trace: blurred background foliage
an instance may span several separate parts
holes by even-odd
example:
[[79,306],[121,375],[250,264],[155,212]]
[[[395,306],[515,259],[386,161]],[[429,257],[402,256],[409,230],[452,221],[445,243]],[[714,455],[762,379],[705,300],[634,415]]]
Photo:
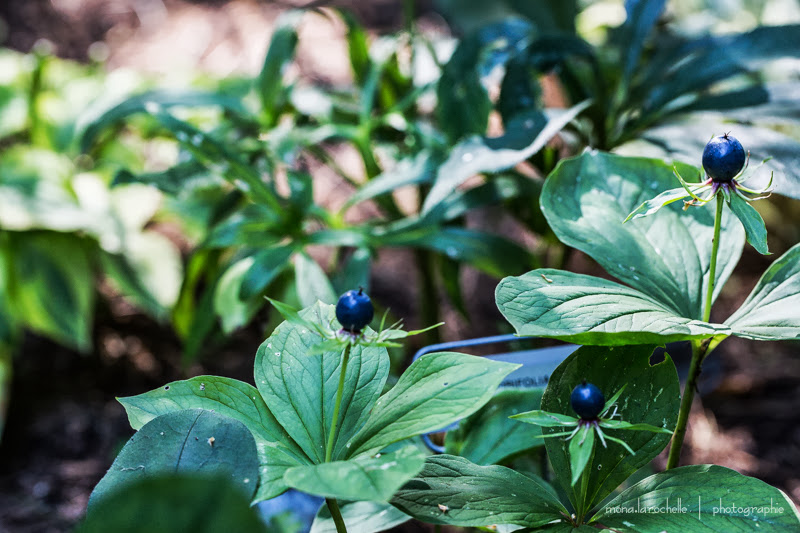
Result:
[[[681,160],[697,165],[702,147],[711,135],[733,130],[756,161],[771,155],[777,194],[800,199],[800,6],[795,0],[557,1],[419,1],[356,3],[161,2],[9,2],[0,9],[11,48],[0,50],[0,395],[7,399],[13,356],[24,357],[22,346],[31,333],[84,353],[96,352],[98,312],[142,313],[178,337],[183,373],[216,357],[233,332],[250,326],[259,338],[279,320],[266,307],[265,295],[302,307],[319,300],[331,303],[347,289],[363,285],[380,308],[420,326],[447,320],[446,338],[504,330],[490,294],[497,279],[543,266],[574,265],[575,254],[555,239],[538,207],[543,180],[562,159],[589,149]],[[785,248],[798,241],[800,224],[780,197],[758,206]],[[215,23],[240,36],[231,44],[212,33]],[[155,30],[162,19],[174,21],[159,43]],[[477,441],[465,430],[451,446]],[[185,69],[178,60],[191,56],[198,61]],[[424,340],[440,341],[438,329]]]

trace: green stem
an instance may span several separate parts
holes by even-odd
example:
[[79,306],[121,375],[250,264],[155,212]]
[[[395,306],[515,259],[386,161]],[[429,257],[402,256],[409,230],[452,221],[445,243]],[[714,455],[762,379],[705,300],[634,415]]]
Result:
[[[339,413],[343,392],[347,366],[352,345],[348,343],[345,348],[343,354],[338,386],[330,430],[327,441],[325,462],[330,462],[332,458],[333,446],[336,436]],[[330,501],[334,501],[335,506],[335,500],[328,500],[330,508]],[[333,515],[333,508],[331,510]]]
[[[701,372],[702,362],[719,341],[713,337],[700,341],[692,341],[692,356],[689,371],[682,398],[677,422],[670,449],[666,469],[678,467],[683,442],[686,434],[690,410],[693,403],[698,378]],[[703,321],[708,322],[710,318],[712,302],[715,284],[717,258],[719,246],[722,214],[724,202],[724,197],[718,193],[716,207],[715,222],[710,265],[708,285],[704,304]]]
[[692,357],[681,403],[675,430],[673,436],[668,458],[666,469],[674,468],[678,466],[683,442],[686,434],[689,415],[694,398],[698,377],[700,373],[702,361],[707,349],[707,343],[698,341],[692,341]]
[[722,194],[717,194],[716,199],[717,202],[714,229],[714,233],[710,263],[709,278],[704,308],[703,321],[708,322],[710,318],[713,294],[715,286],[716,268],[720,237],[722,212],[724,204],[724,198]]
[[347,529],[339,508],[338,503],[336,499],[330,498],[326,498],[326,503],[329,509],[331,515],[336,527],[337,533],[347,533]]

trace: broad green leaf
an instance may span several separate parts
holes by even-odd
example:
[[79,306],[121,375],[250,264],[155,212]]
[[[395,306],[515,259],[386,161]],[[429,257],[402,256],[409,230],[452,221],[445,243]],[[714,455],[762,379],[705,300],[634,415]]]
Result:
[[245,300],[240,297],[243,292],[243,284],[255,262],[255,257],[249,256],[232,263],[220,278],[214,292],[214,312],[221,320],[223,332],[229,333],[249,323],[262,303],[254,298]]
[[[685,211],[675,204],[663,208],[653,215],[623,224],[624,219],[639,206],[662,191],[675,188],[678,183],[673,174],[673,168],[660,160],[623,157],[600,152],[587,152],[578,157],[562,161],[546,181],[541,198],[542,209],[553,230],[561,241],[589,255],[609,273],[662,304],[675,315],[689,319],[701,319],[707,284],[713,236],[714,214],[713,208],[692,208]],[[738,261],[744,244],[744,232],[734,216],[726,211],[723,215],[714,297],[716,297]],[[679,164],[676,169],[685,177],[699,175],[699,170]]]
[[318,265],[316,261],[304,253],[300,253],[295,256],[295,273],[297,289],[297,293],[301,306],[308,307],[313,305],[318,301],[328,304],[333,304],[337,302],[337,297],[333,291],[333,287],[323,269]]
[[237,420],[204,409],[191,409],[171,412],[155,418],[144,425],[125,445],[106,474],[93,490],[89,504],[90,509],[98,502],[124,485],[136,480],[161,474],[186,473],[197,473],[223,475],[231,481],[248,497],[252,496],[258,483],[259,465],[256,444],[252,435],[245,425]]
[[539,437],[542,433],[538,427],[521,423],[508,417],[518,413],[539,407],[543,389],[510,389],[500,391],[481,409],[466,419],[461,421],[458,428],[447,432],[445,442],[445,446],[447,453],[463,457],[476,464],[483,465],[495,464],[515,454],[545,444]]
[[725,321],[736,336],[758,340],[787,340],[800,338],[800,244],[793,247],[771,264],[740,308]]
[[674,469],[653,475],[626,490],[605,505],[589,522],[622,532],[651,533],[663,532],[667,523],[676,531],[689,533],[742,532],[763,531],[787,533],[800,530],[800,515],[792,502],[784,493],[760,480],[742,475],[733,470],[715,465],[694,465]]
[[294,250],[292,246],[277,246],[265,249],[257,253],[252,257],[253,261],[246,273],[241,281],[240,292],[238,296],[245,301],[257,296],[266,289],[269,285],[282,271],[288,267],[288,262]]
[[158,416],[186,409],[206,409],[242,422],[249,430],[255,439],[261,465],[259,490],[256,500],[278,495],[286,489],[282,480],[284,471],[289,467],[310,462],[308,457],[288,435],[272,414],[257,389],[248,384],[228,378],[213,376],[200,376],[188,380],[173,382],[147,393],[118,400],[126,409],[132,428],[137,429]]
[[557,134],[580,113],[589,106],[590,102],[585,101],[569,109],[553,113],[552,117],[547,117],[538,112],[536,115],[517,118],[510,123],[505,134],[501,137],[491,138],[480,136],[470,138],[458,144],[452,149],[449,157],[440,167],[433,185],[425,200],[423,207],[423,214],[428,213],[455,191],[458,186],[474,175],[481,173],[490,173],[507,169],[525,160],[538,152]]
[[348,443],[350,457],[377,452],[394,443],[427,432],[437,430],[473,413],[490,399],[503,378],[519,366],[458,353],[442,352],[425,355],[413,362],[390,391],[383,395],[375,405],[366,424]]
[[449,455],[428,456],[424,468],[416,478],[408,482],[392,499],[392,503],[402,511],[427,523],[484,527],[496,524],[513,524],[530,527],[540,526],[559,519],[566,510],[559,501],[553,488],[541,479],[531,475],[524,475],[503,466],[482,466],[476,465],[463,458]]
[[745,229],[747,241],[762,255],[770,255],[767,242],[767,232],[764,221],[758,212],[744,199],[734,192],[729,195],[728,204]]
[[242,116],[246,116],[247,112],[241,101],[237,99],[219,94],[194,91],[171,91],[158,90],[148,92],[128,98],[110,108],[92,108],[84,114],[75,129],[80,132],[80,143],[82,152],[87,152],[103,131],[117,124],[131,115],[144,112],[151,113],[174,107],[217,107]]
[[267,533],[267,529],[255,509],[251,508],[247,497],[235,483],[223,476],[214,475],[164,474],[135,480],[109,495],[91,507],[85,519],[76,529],[76,533],[169,533],[180,531],[196,533],[215,533],[226,530],[242,533]]
[[595,438],[594,428],[587,426],[583,426],[571,439],[568,446],[571,477],[571,485],[574,487],[581,478],[594,452]]
[[[363,501],[340,504],[340,510],[349,533],[373,533],[388,530],[412,519],[391,504]],[[327,506],[323,505],[320,509],[311,527],[310,533],[337,533],[336,527]]]
[[272,36],[262,68],[257,80],[257,85],[263,113],[268,126],[273,126],[284,103],[285,87],[283,73],[290,62],[293,61],[298,38],[296,29],[302,18],[303,13],[299,11],[288,11],[279,17],[275,24]]
[[425,454],[414,446],[406,446],[397,451],[373,456],[363,455],[347,460],[290,468],[284,475],[285,482],[295,489],[311,494],[343,500],[387,502],[401,486],[417,474],[422,468],[425,461]]
[[9,266],[7,287],[8,295],[13,306],[15,317],[28,328],[52,338],[59,342],[82,351],[89,351],[92,342],[91,335],[94,301],[93,269],[90,262],[89,249],[85,240],[73,235],[50,232],[9,233],[9,244],[13,260]]
[[521,276],[502,279],[496,290],[497,306],[519,335],[554,338],[581,344],[604,345],[622,345],[640,343],[663,343],[680,340],[701,339],[716,335],[730,335],[730,329],[724,325],[707,323],[682,317],[671,308],[639,291],[614,282],[590,276],[550,269],[537,269]]
[[[319,355],[308,355],[309,351],[324,339],[318,333],[303,326],[285,322],[276,328],[272,335],[260,346],[256,355],[255,368],[256,384],[271,412],[314,463],[323,462],[341,369],[342,350],[329,351]],[[379,395],[388,376],[389,358],[385,348],[364,348],[356,344],[351,350],[345,377],[345,383],[339,415],[337,436],[333,451],[333,459],[352,455],[345,447],[356,431],[362,426]],[[334,306],[318,303],[300,312],[301,317],[326,327],[335,325]]]
[[[574,416],[570,401],[571,390],[585,379],[589,380],[609,398],[625,385],[625,390],[617,401],[618,419],[633,423],[645,423],[662,428],[673,429],[676,423],[680,402],[680,387],[675,367],[669,355],[661,363],[651,366],[649,362],[654,346],[595,347],[586,345],[573,353],[553,372],[542,400],[542,410]],[[606,429],[605,435],[623,440],[634,450],[634,456],[617,443],[607,442],[607,448],[595,438],[594,453],[586,471],[588,478],[573,486],[573,476],[570,466],[570,451],[578,434],[568,443],[562,436],[544,439],[548,456],[558,479],[576,509],[586,512],[608,495],[633,473],[648,463],[666,447],[671,436],[667,434]],[[562,427],[542,429],[544,435],[563,431]]]

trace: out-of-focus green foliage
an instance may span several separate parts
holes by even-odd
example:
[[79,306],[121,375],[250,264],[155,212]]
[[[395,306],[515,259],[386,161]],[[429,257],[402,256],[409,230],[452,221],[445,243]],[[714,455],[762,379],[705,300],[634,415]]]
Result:
[[[182,267],[178,251],[168,239],[144,227],[160,207],[160,194],[144,186],[110,189],[111,174],[100,165],[89,171],[85,156],[80,155],[74,134],[77,115],[97,96],[130,91],[142,83],[138,77],[122,72],[107,77],[98,66],[82,66],[50,56],[45,47],[40,47],[28,55],[0,49],[0,398],[5,397],[11,373],[11,355],[25,328],[77,350],[91,350],[97,282],[102,277],[142,309],[156,318],[165,318],[176,300],[182,277]],[[108,153],[127,164],[141,165],[142,156],[135,146],[116,141],[108,146]],[[0,399],[0,413],[6,402]]]

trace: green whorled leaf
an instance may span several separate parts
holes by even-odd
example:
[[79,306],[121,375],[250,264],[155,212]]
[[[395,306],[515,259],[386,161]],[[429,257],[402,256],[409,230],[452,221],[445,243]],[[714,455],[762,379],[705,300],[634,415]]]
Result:
[[604,428],[615,429],[622,429],[632,431],[646,431],[656,433],[673,434],[671,430],[662,427],[658,427],[648,424],[632,424],[628,422],[620,420],[603,420],[600,425]]
[[243,283],[255,262],[253,255],[233,262],[221,276],[214,290],[214,297],[213,304],[215,314],[220,318],[223,331],[229,333],[249,323],[262,303],[255,298],[244,300],[240,296],[243,292]]
[[91,331],[94,303],[93,269],[90,262],[89,250],[86,241],[74,235],[51,232],[25,232],[21,233],[9,233],[9,250],[13,258],[6,275],[8,279],[6,290],[13,305],[16,318],[28,328],[81,351],[88,351],[91,347]]
[[483,465],[495,464],[515,454],[544,444],[540,437],[541,431],[538,427],[521,423],[509,417],[518,413],[539,407],[543,389],[510,389],[499,391],[485,406],[469,417],[461,421],[458,428],[447,432],[445,440],[446,453],[463,457],[476,464]]
[[288,267],[290,258],[294,250],[292,246],[286,245],[268,248],[258,252],[252,257],[253,261],[246,273],[241,281],[239,296],[241,300],[247,301],[257,296],[266,289],[269,285],[281,272]]
[[411,364],[391,390],[382,396],[375,405],[364,427],[348,443],[349,457],[374,453],[396,442],[427,432],[437,430],[473,413],[490,399],[503,378],[519,366],[464,354],[449,352],[441,352],[422,356]]
[[[668,429],[674,429],[680,404],[680,387],[675,367],[669,355],[660,363],[651,366],[649,362],[654,346],[595,347],[585,346],[578,349],[555,369],[542,399],[542,410],[571,416],[575,415],[570,403],[570,396],[575,386],[585,379],[589,380],[609,398],[625,385],[625,389],[617,402],[619,419],[634,423],[644,423]],[[607,429],[604,433],[627,443],[636,454],[631,456],[620,444],[608,442],[605,448],[599,440],[595,439],[594,454],[586,470],[587,479],[573,487],[569,451],[571,444],[560,437],[546,438],[545,443],[549,458],[558,479],[576,509],[586,511],[602,500],[638,469],[647,464],[667,446],[671,435],[641,431],[627,431]],[[541,430],[545,436],[551,433],[562,432],[563,428],[554,427]]]
[[249,430],[255,439],[261,465],[259,491],[256,499],[260,500],[281,494],[286,488],[282,480],[284,471],[290,467],[308,463],[309,459],[273,416],[257,389],[248,384],[228,378],[213,376],[200,376],[188,380],[172,382],[162,387],[140,395],[118,399],[125,408],[132,427],[138,429],[158,416],[186,409],[206,409],[242,422]]
[[774,261],[759,280],[756,286],[739,309],[725,321],[736,336],[758,340],[783,340],[800,339],[800,243]]
[[588,426],[584,426],[569,440],[569,460],[571,476],[571,485],[574,487],[579,481],[591,459],[594,451],[595,441],[595,436],[594,429]]
[[734,192],[729,195],[728,204],[745,229],[747,241],[762,255],[770,255],[767,242],[767,232],[764,221],[758,212],[744,199]]
[[245,425],[237,420],[203,409],[176,410],[157,417],[143,425],[123,448],[106,474],[93,490],[89,503],[89,510],[100,501],[124,485],[143,478],[163,474],[194,472],[216,475],[223,475],[231,481],[248,497],[252,497],[258,483],[259,463],[256,444],[252,435]]
[[[365,501],[340,503],[340,510],[349,533],[373,533],[388,530],[411,519],[410,517],[390,504]],[[322,505],[311,527],[310,533],[338,533],[327,505]]]
[[733,470],[715,465],[693,465],[673,469],[650,476],[620,494],[605,505],[589,522],[622,532],[657,533],[664,531],[666,522],[676,531],[691,533],[709,533],[724,531],[733,533],[758,531],[787,532],[797,531],[800,527],[800,515],[792,502],[784,493],[760,480],[742,475]]
[[381,235],[380,242],[385,246],[409,246],[420,247],[442,253],[453,260],[465,262],[491,275],[498,277],[514,272],[520,272],[535,264],[535,259],[529,252],[514,242],[496,235],[458,227],[442,227],[426,225]]
[[587,100],[568,109],[557,112],[548,117],[539,112],[529,116],[522,116],[512,120],[503,136],[494,138],[480,136],[467,139],[453,148],[448,159],[440,166],[432,188],[426,197],[423,207],[423,214],[430,212],[441,202],[446,199],[467,179],[479,173],[490,173],[507,169],[525,160],[538,152],[557,134],[580,113],[592,103]]
[[406,446],[394,452],[373,456],[363,455],[347,460],[295,467],[286,471],[283,478],[289,486],[306,493],[344,500],[387,502],[401,486],[417,474],[422,469],[425,462],[425,454],[414,446]]
[[687,198],[691,195],[682,187],[678,187],[664,192],[651,199],[644,202],[636,209],[627,216],[624,222],[627,222],[651,215],[658,211],[659,209],[676,201]]
[[[256,355],[255,368],[256,385],[276,418],[314,463],[323,462],[341,369],[342,350],[329,351],[319,355],[308,355],[309,351],[324,339],[314,330],[285,321],[276,328],[272,335],[260,346]],[[389,370],[389,360],[386,348],[353,346],[349,357],[337,427],[338,431],[333,450],[333,460],[351,455],[345,445],[365,422],[387,379]],[[336,327],[334,306],[317,303],[300,312],[300,317],[325,327]]]
[[80,132],[80,141],[81,151],[87,152],[103,130],[117,124],[131,115],[144,112],[151,113],[155,111],[176,107],[219,107],[229,112],[243,117],[247,115],[247,110],[239,99],[219,94],[195,91],[155,90],[131,97],[109,108],[97,108],[91,109],[84,114],[75,130]]
[[[629,213],[661,191],[674,188],[677,183],[672,167],[659,160],[618,156],[600,152],[587,152],[578,157],[562,161],[546,181],[541,198],[542,210],[553,230],[561,241],[591,256],[609,273],[659,302],[679,316],[691,319],[701,319],[707,285],[714,228],[714,210],[705,208],[682,209],[675,205],[667,206],[654,215],[622,224]],[[723,214],[714,293],[716,297],[738,261],[744,244],[744,231],[733,215],[725,210]],[[698,169],[678,164],[676,169],[684,176],[700,175]]]
[[540,410],[534,410],[522,413],[513,416],[512,419],[542,427],[557,427],[564,428],[569,426],[576,427],[579,419],[573,416],[556,413],[552,413]]
[[296,29],[302,18],[302,11],[288,11],[280,16],[276,22],[263,66],[257,80],[257,86],[262,108],[262,112],[267,119],[267,125],[273,125],[277,115],[284,103],[285,94],[283,73],[288,64],[293,60],[298,38]]
[[519,335],[554,338],[581,344],[604,345],[623,345],[641,343],[663,343],[681,340],[701,339],[716,335],[730,335],[731,331],[727,325],[706,323],[680,316],[671,308],[639,291],[614,282],[590,276],[550,269],[538,269],[517,277],[504,278],[498,285],[496,292],[497,306]]
[[522,474],[503,466],[482,466],[474,464],[464,458],[450,455],[428,456],[424,468],[416,478],[408,482],[392,499],[392,504],[411,516],[428,523],[483,527],[495,524],[512,524],[530,527],[540,526],[561,518],[566,510],[559,501],[553,488],[535,476]]
[[76,533],[163,533],[179,531],[191,531],[195,533],[216,533],[227,530],[243,533],[267,533],[267,529],[254,509],[250,507],[248,498],[235,483],[223,476],[212,476],[183,473],[165,474],[135,480],[109,495],[91,507],[85,519],[76,529]]
[[329,280],[323,269],[310,257],[303,253],[295,255],[295,273],[298,298],[302,306],[307,307],[314,305],[318,301],[328,304],[333,304],[337,302],[337,297]]
[[436,170],[436,159],[427,151],[422,151],[414,156],[400,160],[395,167],[369,180],[350,197],[346,204],[348,206],[386,194],[391,193],[401,187],[431,182]]

